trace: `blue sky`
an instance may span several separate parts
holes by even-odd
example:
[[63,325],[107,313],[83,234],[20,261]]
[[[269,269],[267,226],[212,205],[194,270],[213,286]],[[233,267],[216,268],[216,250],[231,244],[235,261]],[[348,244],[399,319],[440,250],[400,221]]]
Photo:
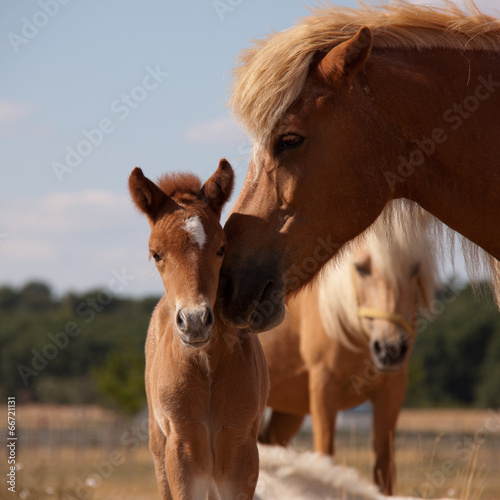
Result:
[[[3,3],[0,21],[0,142],[1,146],[0,219],[0,284],[20,285],[34,278],[49,282],[57,292],[107,286],[117,272],[129,276],[122,293],[133,295],[162,292],[162,284],[147,256],[148,224],[131,205],[127,188],[127,177],[136,164],[153,180],[166,171],[193,171],[204,180],[214,171],[221,156],[230,159],[238,177],[233,202],[243,182],[251,145],[230,115],[225,105],[230,72],[239,51],[261,35],[292,26],[315,2],[292,0],[193,0],[189,1],[75,0],[42,0]],[[499,7],[496,1],[482,1],[481,7]],[[344,0],[343,5],[355,5],[350,0]]]

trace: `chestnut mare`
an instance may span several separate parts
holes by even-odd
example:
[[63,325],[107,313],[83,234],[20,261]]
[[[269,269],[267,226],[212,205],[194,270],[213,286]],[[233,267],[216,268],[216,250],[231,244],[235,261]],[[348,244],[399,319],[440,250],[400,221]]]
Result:
[[274,327],[285,317],[284,298],[311,280],[339,248],[370,226],[390,199],[411,199],[466,238],[465,255],[472,268],[483,265],[492,276],[500,297],[500,192],[500,21],[480,13],[470,2],[471,16],[450,5],[447,9],[432,8],[399,1],[383,6],[362,5],[359,9],[331,6],[319,10],[290,29],[275,33],[242,53],[241,65],[236,69],[231,100],[232,109],[254,139],[254,151],[243,189],[224,228],[230,245],[221,270],[219,293],[223,317],[228,323],[261,331]]
[[252,499],[257,481],[259,464],[257,445],[257,434],[269,390],[268,370],[258,337],[224,325],[219,318],[215,304],[219,273],[225,249],[225,236],[219,220],[222,207],[229,197],[233,186],[233,170],[227,161],[221,160],[218,169],[203,186],[194,174],[165,175],[157,185],[145,177],[139,167],[134,169],[129,180],[130,192],[137,207],[147,215],[151,228],[149,248],[164,285],[165,294],[155,309],[150,323],[146,345],[146,383],[150,420],[150,448],[154,458],[157,480],[163,499]]
[[348,251],[347,260],[328,264],[314,287],[307,287],[289,301],[284,322],[276,328],[260,336],[269,367],[271,386],[268,403],[273,410],[270,420],[260,437],[264,443],[286,445],[299,429],[305,414],[311,413],[313,425],[314,451],[334,455],[335,418],[338,411],[356,406],[370,399],[373,406],[375,463],[374,480],[385,494],[392,494],[395,475],[393,442],[397,419],[406,393],[408,362],[415,335],[419,304],[425,307],[434,294],[435,261],[433,249],[426,234],[430,216],[422,211],[416,218],[388,222],[381,216],[358,245]]

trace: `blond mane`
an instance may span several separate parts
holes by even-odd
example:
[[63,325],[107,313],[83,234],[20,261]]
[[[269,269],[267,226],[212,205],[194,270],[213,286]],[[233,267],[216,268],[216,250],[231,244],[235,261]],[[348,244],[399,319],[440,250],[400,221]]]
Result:
[[500,21],[481,12],[472,1],[467,1],[467,12],[463,11],[451,2],[444,8],[417,5],[401,0],[393,3],[377,6],[362,1],[358,9],[329,5],[314,9],[312,14],[291,28],[268,36],[242,52],[233,78],[231,95],[229,103],[235,116],[242,122],[257,147],[266,144],[275,125],[301,92],[313,57],[316,53],[326,51],[355,35],[361,26],[369,27],[373,33],[373,47],[417,50],[439,48],[462,50],[500,51]]
[[345,331],[347,328],[351,337],[367,342],[358,315],[357,295],[353,277],[355,255],[362,250],[368,250],[372,260],[387,281],[397,291],[409,286],[409,271],[416,263],[420,264],[418,277],[421,284],[420,304],[422,308],[428,307],[434,296],[438,279],[437,256],[433,235],[434,218],[415,204],[409,204],[402,200],[393,200],[376,221],[361,235],[352,242],[339,261],[333,259],[328,264],[319,278],[318,287],[319,305],[322,322],[327,334],[347,347],[354,348]]

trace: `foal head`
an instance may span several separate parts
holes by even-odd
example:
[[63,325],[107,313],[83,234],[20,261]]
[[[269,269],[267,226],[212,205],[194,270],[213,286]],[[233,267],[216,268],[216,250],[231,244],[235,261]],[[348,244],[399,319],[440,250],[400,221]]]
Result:
[[191,347],[202,347],[208,343],[214,319],[213,310],[216,298],[220,269],[224,255],[225,235],[219,221],[222,208],[231,193],[234,181],[233,171],[227,160],[221,160],[218,169],[203,186],[196,176],[189,174],[167,175],[160,179],[157,185],[143,175],[142,170],[136,167],[129,178],[129,189],[136,206],[147,216],[151,229],[149,244],[149,251],[161,276],[171,314],[174,319],[175,329],[184,345]]

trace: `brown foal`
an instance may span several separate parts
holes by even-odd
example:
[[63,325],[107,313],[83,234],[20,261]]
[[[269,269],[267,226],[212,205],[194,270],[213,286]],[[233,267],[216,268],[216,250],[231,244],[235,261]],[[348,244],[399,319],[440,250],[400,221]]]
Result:
[[230,163],[221,159],[218,169],[202,187],[198,177],[188,174],[166,175],[156,184],[144,176],[140,168],[134,168],[129,180],[129,188],[135,204],[147,217],[151,227],[149,249],[164,284],[165,294],[156,307],[150,323],[146,345],[146,386],[150,416],[150,448],[154,458],[157,480],[163,499],[252,499],[257,481],[259,464],[257,445],[257,433],[269,390],[268,370],[258,336],[224,325],[220,319],[215,305],[220,268],[223,260],[226,239],[219,221],[222,207],[232,192],[234,176]]

